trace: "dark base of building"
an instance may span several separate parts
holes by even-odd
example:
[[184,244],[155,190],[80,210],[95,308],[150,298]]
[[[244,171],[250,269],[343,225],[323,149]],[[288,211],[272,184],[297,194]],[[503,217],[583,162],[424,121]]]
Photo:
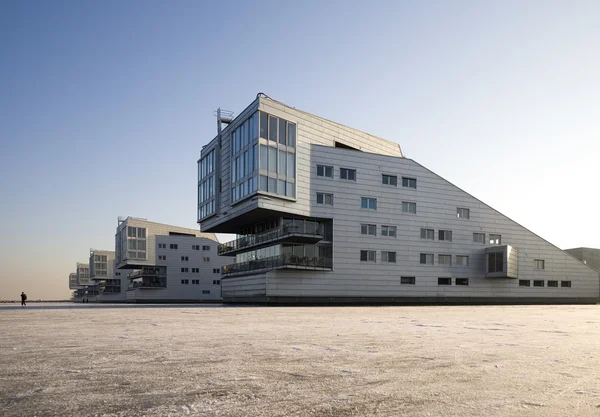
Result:
[[223,302],[220,300],[192,300],[186,299],[178,300],[127,300],[126,303],[133,304],[220,304]]
[[537,298],[529,297],[525,298],[487,297],[279,297],[258,296],[254,297],[224,297],[223,303],[232,304],[247,304],[281,306],[397,306],[448,305],[536,305],[579,304],[596,304],[600,301],[596,298]]

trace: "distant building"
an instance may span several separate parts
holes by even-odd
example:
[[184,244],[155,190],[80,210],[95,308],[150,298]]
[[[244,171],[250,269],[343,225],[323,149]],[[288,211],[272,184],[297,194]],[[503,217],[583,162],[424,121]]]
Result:
[[77,288],[77,273],[74,272],[69,274],[69,289],[73,289],[73,290]]
[[580,247],[580,248],[567,249],[566,252],[567,252],[583,262],[583,263],[596,270],[600,272],[600,249]]
[[126,298],[127,302],[184,302],[221,301],[221,267],[233,261],[231,257],[218,255],[217,251],[218,241],[213,233],[202,233],[196,230],[156,223],[141,219],[128,217],[119,220],[115,238],[115,257],[116,271],[133,270],[128,274],[129,282]]
[[90,279],[96,284],[98,292],[96,299],[97,302],[126,302],[126,292],[128,288],[128,274],[133,270],[125,270],[117,271],[115,267],[115,252],[102,250],[90,249]]
[[90,279],[90,275],[89,264],[79,263],[79,261],[76,265],[76,278],[77,286],[74,292],[72,297],[74,301],[80,301],[84,299],[91,301],[95,301],[98,293],[98,288],[95,282]]
[[[224,302],[279,303],[596,303],[599,291],[599,273],[591,268],[592,260],[586,265],[413,160],[405,157],[397,144],[286,105],[264,95],[260,95],[234,119],[230,112],[218,111],[218,135],[202,149],[198,167],[198,221],[203,232],[236,233],[237,239],[219,246],[219,255],[235,255],[235,260],[221,270]],[[490,157],[490,168],[500,172],[503,162]],[[123,233],[123,246],[132,243]]]

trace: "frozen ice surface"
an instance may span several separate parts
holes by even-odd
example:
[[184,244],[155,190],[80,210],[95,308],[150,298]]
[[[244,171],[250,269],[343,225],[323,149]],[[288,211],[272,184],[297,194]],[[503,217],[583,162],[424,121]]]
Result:
[[177,305],[173,306],[34,304],[26,307],[0,306],[0,416],[344,416],[349,415],[416,416],[600,416],[600,306],[361,307],[327,307],[281,308]]

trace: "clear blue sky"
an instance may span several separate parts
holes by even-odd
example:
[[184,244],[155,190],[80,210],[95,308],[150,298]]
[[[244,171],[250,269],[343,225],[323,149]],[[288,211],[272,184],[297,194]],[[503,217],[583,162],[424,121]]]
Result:
[[0,299],[16,298],[22,290],[32,298],[68,298],[68,276],[77,261],[87,261],[90,247],[112,250],[118,215],[130,215],[188,227],[196,227],[196,163],[201,146],[213,138],[217,127],[211,112],[219,106],[239,113],[260,90],[283,102],[394,141],[411,157],[562,248],[581,246],[600,247],[598,213],[600,142],[600,1],[533,1],[323,2],[85,1],[11,1],[0,3],[0,232]]

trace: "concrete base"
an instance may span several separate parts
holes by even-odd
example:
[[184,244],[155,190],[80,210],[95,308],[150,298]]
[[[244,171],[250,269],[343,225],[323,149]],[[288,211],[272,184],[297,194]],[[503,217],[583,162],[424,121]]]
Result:
[[598,298],[535,298],[527,297],[512,298],[500,297],[496,298],[492,297],[287,297],[257,296],[255,297],[224,297],[223,303],[246,304],[277,305],[335,306],[370,305],[543,305],[566,304],[594,304],[598,303]]

